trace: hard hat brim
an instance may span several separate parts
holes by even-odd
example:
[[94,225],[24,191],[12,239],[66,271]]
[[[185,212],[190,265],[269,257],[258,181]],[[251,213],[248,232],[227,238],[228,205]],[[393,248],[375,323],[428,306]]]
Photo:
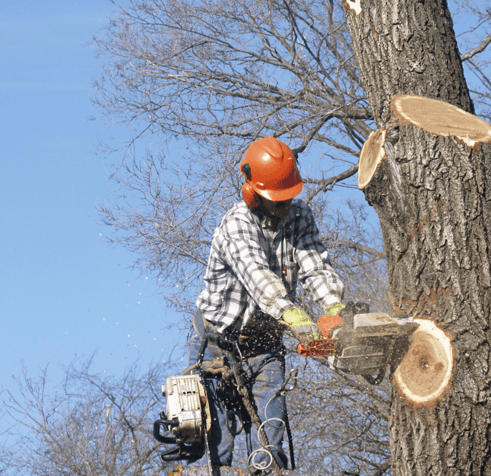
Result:
[[300,194],[303,188],[303,182],[301,181],[288,189],[278,190],[262,190],[257,187],[252,183],[251,184],[252,187],[257,194],[265,198],[274,202],[277,202],[289,200]]

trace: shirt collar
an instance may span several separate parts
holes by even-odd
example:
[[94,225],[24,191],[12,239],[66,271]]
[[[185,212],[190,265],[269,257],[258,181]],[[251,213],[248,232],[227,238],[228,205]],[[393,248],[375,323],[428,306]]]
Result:
[[[272,230],[271,222],[271,218],[264,214],[258,207],[251,209],[251,212],[254,217],[255,221],[262,227],[268,228]],[[279,222],[277,226],[276,231],[285,226],[289,219],[292,213],[293,207],[289,215],[284,219]]]

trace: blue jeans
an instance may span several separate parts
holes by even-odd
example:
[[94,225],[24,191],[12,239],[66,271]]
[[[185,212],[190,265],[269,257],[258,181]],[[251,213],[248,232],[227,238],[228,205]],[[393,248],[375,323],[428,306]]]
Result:
[[[283,354],[276,349],[270,353],[265,353],[243,360],[246,385],[252,398],[252,402],[261,421],[269,442],[269,450],[274,456],[281,468],[287,468],[287,458],[282,449],[284,426],[286,419],[286,408],[285,397],[281,395],[275,396],[283,385],[285,376],[285,363]],[[218,378],[206,378],[205,383],[209,399],[212,422],[209,443],[210,448],[211,464],[215,466],[228,466],[232,464],[234,445],[234,423],[227,418],[227,406],[224,401]],[[271,458],[266,452],[260,449],[264,446],[258,436],[257,427],[249,422],[245,422],[244,427],[246,434],[247,449],[249,454],[257,451],[251,461],[259,465],[267,465]],[[189,364],[194,364],[197,359],[202,337],[192,329],[188,339]],[[230,351],[221,349],[222,356],[230,362],[234,361]],[[207,465],[206,455],[192,465]],[[204,360],[212,360],[212,354],[208,347],[204,356]]]

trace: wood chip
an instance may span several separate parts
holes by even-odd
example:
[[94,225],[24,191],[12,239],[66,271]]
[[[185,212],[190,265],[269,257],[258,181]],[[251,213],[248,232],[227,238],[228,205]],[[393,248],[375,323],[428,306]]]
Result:
[[385,152],[384,145],[387,131],[383,129],[378,129],[372,132],[363,146],[360,155],[358,173],[358,186],[360,190],[363,190],[370,182],[378,166],[385,157]]
[[395,119],[399,121],[404,125],[411,124],[433,134],[445,137],[454,136],[459,140],[464,141],[469,147],[473,147],[478,143],[491,143],[491,125],[474,115],[443,101],[412,95],[402,95],[398,94],[393,97],[390,103],[391,110]]

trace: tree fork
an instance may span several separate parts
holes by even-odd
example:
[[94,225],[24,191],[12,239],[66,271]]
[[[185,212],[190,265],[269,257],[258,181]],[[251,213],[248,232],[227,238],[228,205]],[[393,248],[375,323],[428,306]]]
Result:
[[[396,316],[413,316],[430,321],[452,338],[456,366],[450,389],[429,405],[409,405],[393,388],[390,428],[393,475],[491,474],[491,451],[488,432],[491,425],[491,387],[490,356],[491,266],[489,258],[490,199],[489,174],[490,147],[475,148],[471,142],[436,135],[401,119],[390,107],[390,100],[398,94],[415,95],[442,100],[470,113],[474,112],[463,72],[450,14],[445,1],[392,1],[369,2],[346,2],[346,14],[360,71],[377,127],[388,132],[372,176],[364,186],[365,196],[379,216],[386,248],[391,298]],[[427,363],[420,359],[419,363],[423,368]],[[350,9],[356,3],[359,11]]]

